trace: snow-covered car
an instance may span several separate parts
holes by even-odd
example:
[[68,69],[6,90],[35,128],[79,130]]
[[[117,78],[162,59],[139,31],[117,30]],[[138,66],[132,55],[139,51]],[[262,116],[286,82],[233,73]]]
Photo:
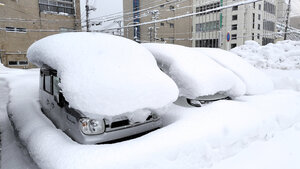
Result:
[[151,131],[162,126],[162,120],[157,110],[176,100],[178,96],[178,89],[175,83],[167,76],[160,71],[153,56],[139,44],[121,37],[97,33],[66,33],[47,37],[36,42],[28,49],[28,57],[30,61],[40,67],[40,102],[43,113],[54,123],[56,127],[62,130],[74,140],[80,143],[89,144],[108,142]]
[[180,94],[179,93],[180,99],[185,98],[187,103],[192,106],[199,107],[203,104],[223,99],[230,99],[233,97],[244,95],[245,91],[245,86],[243,82],[232,72],[219,64],[206,55],[191,48],[186,47],[178,45],[166,44],[161,44],[147,43],[142,45],[147,48],[154,56],[160,69],[173,79],[176,83],[179,88]]

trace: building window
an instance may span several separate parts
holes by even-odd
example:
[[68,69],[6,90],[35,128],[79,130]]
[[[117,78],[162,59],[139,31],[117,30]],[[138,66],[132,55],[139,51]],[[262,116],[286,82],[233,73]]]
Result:
[[232,43],[231,45],[231,49],[235,48],[237,45],[236,43]]
[[276,6],[269,2],[265,1],[264,2],[264,11],[269,13],[275,15],[276,7]]
[[252,40],[254,40],[254,33],[252,33]]
[[260,39],[260,34],[258,32],[257,37],[257,39]]
[[[140,11],[139,13],[140,7],[140,1],[138,0],[133,0],[133,13],[134,11],[133,16],[134,20],[132,21],[135,23],[140,23]],[[133,31],[133,38],[135,41],[139,41],[141,36],[140,33],[141,29],[140,26],[134,26]]]
[[175,9],[176,8],[172,5],[170,5],[169,9],[174,11]]
[[259,10],[261,10],[261,4],[259,4]]
[[255,2],[254,1],[253,6],[254,10],[256,6]]
[[6,27],[6,32],[13,32],[22,33],[26,33],[27,31],[27,29],[25,28],[20,28],[10,27]]
[[28,61],[24,60],[19,60],[21,61],[10,61],[7,63],[11,66],[19,66],[28,65]]
[[237,30],[237,24],[233,24],[231,30]]
[[238,6],[233,6],[232,9],[232,11],[234,11],[238,10]]
[[13,27],[6,27],[6,32],[15,32],[15,28]]
[[261,16],[262,15],[258,14],[258,20],[261,20]]
[[174,23],[170,23],[170,28],[174,28],[174,26],[175,28]]
[[16,61],[10,61],[9,60],[8,65],[13,66],[19,65],[18,64],[18,62]]
[[262,41],[262,45],[265,45],[269,43],[274,43],[274,39],[268,38],[264,38],[263,36]]
[[271,21],[265,20],[263,22],[263,30],[272,31],[274,32],[275,30],[275,23]]
[[232,18],[232,20],[237,20],[238,18],[238,16],[237,15],[233,15]]
[[232,40],[236,40],[237,38],[237,34],[232,34],[231,38]]
[[216,13],[221,11],[219,10],[214,11],[206,12],[205,11],[216,8],[220,7],[220,2],[215,2],[217,3],[213,3],[197,7],[196,8],[196,12],[205,12],[201,14],[197,14],[196,16],[198,16],[211,13]]
[[62,13],[71,14],[71,15],[75,14],[74,9],[74,5],[73,0],[59,0],[61,1],[53,0],[39,0],[39,8],[40,12],[49,12]]
[[219,40],[217,39],[204,39],[202,40],[196,40],[195,43],[195,47],[203,47],[218,48],[219,46]]
[[206,32],[218,30],[220,29],[219,24],[220,24],[219,21],[213,21],[209,22],[196,24],[196,32]]
[[260,24],[258,24],[258,30],[260,30]]
[[22,65],[28,65],[28,61],[22,60],[21,60],[17,62],[19,63],[17,64]]

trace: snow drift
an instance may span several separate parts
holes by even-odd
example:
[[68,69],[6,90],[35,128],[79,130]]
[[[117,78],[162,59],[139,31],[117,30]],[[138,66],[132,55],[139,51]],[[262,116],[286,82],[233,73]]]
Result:
[[246,94],[251,95],[260,94],[269,92],[274,89],[273,88],[273,84],[270,78],[264,74],[264,73],[257,69],[235,54],[221,49],[203,48],[193,48],[201,53],[208,56],[214,60],[218,63],[234,73],[243,81],[246,86]]
[[143,44],[154,56],[157,60],[158,64],[163,70],[166,73],[175,81],[179,88],[180,92],[180,96],[188,97],[192,99],[200,96],[213,95],[217,93],[224,93],[230,96],[239,96],[245,94],[245,86],[238,77],[228,70],[224,68],[214,61],[208,57],[190,48],[182,46],[177,45],[165,44],[153,44],[149,43],[147,44]]
[[10,89],[10,98],[8,109],[12,121],[22,143],[28,150],[31,156],[41,169],[63,169],[70,168],[74,169],[91,168],[98,168],[109,169],[114,168],[135,169],[139,168],[148,169],[165,168],[180,169],[185,168],[194,169],[198,169],[202,167],[208,167],[223,159],[236,154],[253,141],[269,139],[276,132],[287,128],[300,121],[300,92],[282,90],[269,93],[264,95],[250,96],[244,96],[240,97],[235,100],[225,100],[215,102],[201,108],[184,107],[173,104],[165,110],[163,119],[168,122],[165,127],[138,138],[114,144],[92,145],[82,145],[73,141],[60,130],[56,129],[49,119],[41,113],[38,98],[38,71],[32,72],[25,72],[16,75],[6,78]]
[[160,108],[176,100],[178,95],[178,89],[175,83],[167,76],[160,71],[153,56],[144,48],[139,44],[125,38],[99,33],[66,33],[49,36],[34,43],[28,50],[27,56],[29,61],[39,66],[45,64],[57,70],[58,75],[61,79],[60,86],[66,99],[73,108],[90,113],[97,113],[105,115],[115,115],[123,113],[130,112],[145,108],[155,109]]
[[287,70],[296,69],[300,69],[300,42],[298,41],[292,41],[289,40],[285,41],[280,41],[275,44],[271,43],[267,44],[268,45],[262,46],[254,41],[246,41],[244,45],[235,48],[230,51],[233,52],[245,59],[250,63],[256,67],[260,68],[275,69],[289,69]]

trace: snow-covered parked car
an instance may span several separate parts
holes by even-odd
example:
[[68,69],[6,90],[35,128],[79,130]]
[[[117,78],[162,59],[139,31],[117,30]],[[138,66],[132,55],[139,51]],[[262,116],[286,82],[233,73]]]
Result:
[[43,113],[55,124],[57,128],[61,129],[75,141],[86,144],[103,143],[150,131],[158,128],[162,126],[162,120],[157,110],[175,101],[178,96],[178,89],[175,83],[166,75],[160,71],[153,56],[143,47],[139,44],[130,40],[120,37],[99,33],[65,33],[46,37],[36,42],[29,48],[27,56],[31,62],[41,67],[40,74],[40,102]]
[[228,99],[239,96],[245,94],[245,85],[242,80],[231,71],[225,68],[213,60],[209,57],[191,48],[186,47],[178,45],[167,44],[163,44],[145,43],[144,46],[154,55],[161,70],[171,77],[176,83],[179,88],[180,94],[180,100],[182,98],[186,99],[187,103],[193,106],[199,107],[205,103],[222,99]]

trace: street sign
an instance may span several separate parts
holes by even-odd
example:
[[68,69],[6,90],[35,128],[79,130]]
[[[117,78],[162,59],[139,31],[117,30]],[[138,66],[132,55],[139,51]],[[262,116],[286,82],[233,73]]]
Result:
[[230,38],[230,33],[228,31],[226,38],[228,43],[230,41],[231,37]]

